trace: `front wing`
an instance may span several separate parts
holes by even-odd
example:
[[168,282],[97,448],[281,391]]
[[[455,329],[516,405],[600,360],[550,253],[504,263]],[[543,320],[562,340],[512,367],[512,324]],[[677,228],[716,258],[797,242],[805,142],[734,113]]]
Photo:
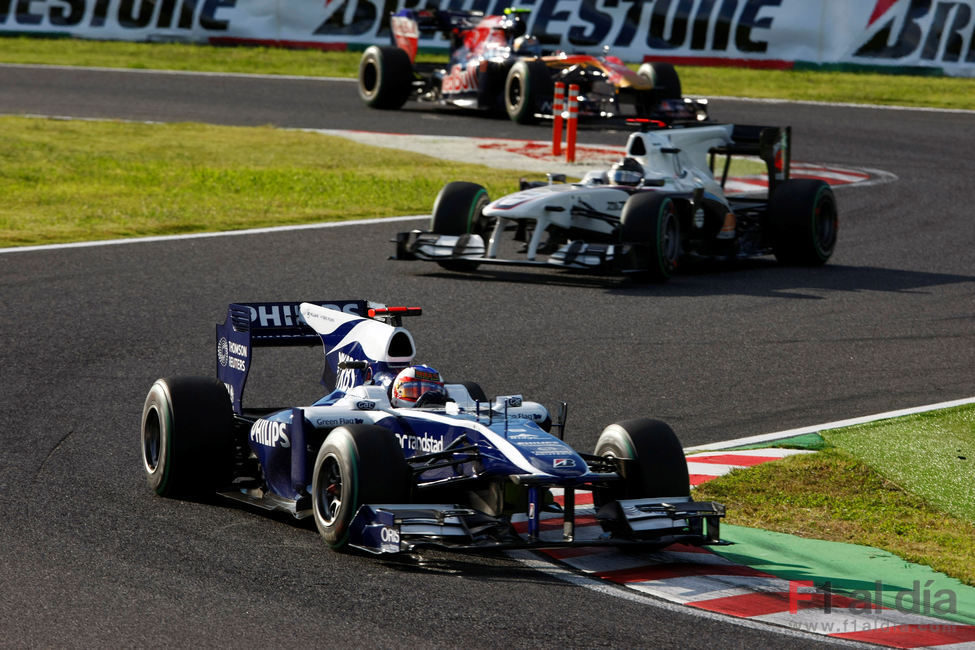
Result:
[[687,497],[611,501],[592,513],[592,508],[576,510],[569,505],[561,512],[532,513],[520,518],[494,517],[467,507],[450,504],[386,504],[361,506],[350,524],[350,546],[375,554],[409,552],[426,546],[456,550],[536,549],[578,546],[638,545],[662,547],[675,543],[698,544],[720,544],[720,520],[725,514],[724,506],[714,502],[696,502]]
[[518,266],[533,266],[558,267],[579,270],[622,270],[626,251],[623,245],[585,242],[578,239],[561,245],[555,250],[536,259],[487,257],[485,243],[481,235],[471,234],[455,236],[415,230],[397,234],[395,260],[415,260],[454,263],[467,263]]

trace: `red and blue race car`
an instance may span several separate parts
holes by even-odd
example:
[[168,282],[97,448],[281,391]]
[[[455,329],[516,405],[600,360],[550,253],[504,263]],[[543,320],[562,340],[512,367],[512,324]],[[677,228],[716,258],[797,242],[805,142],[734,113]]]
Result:
[[[666,123],[691,122],[707,120],[707,100],[683,98],[679,76],[672,65],[665,63],[644,63],[634,72],[617,57],[542,51],[539,40],[527,33],[527,10],[508,9],[500,16],[468,11],[402,9],[391,16],[391,32],[394,46],[369,46],[361,58],[358,79],[359,95],[370,108],[399,109],[409,99],[504,114],[517,123],[529,123],[552,115],[555,82],[579,86],[578,111],[579,119],[633,117],[653,119]],[[425,63],[416,61],[421,37],[439,33],[450,41],[450,55],[448,63]]]

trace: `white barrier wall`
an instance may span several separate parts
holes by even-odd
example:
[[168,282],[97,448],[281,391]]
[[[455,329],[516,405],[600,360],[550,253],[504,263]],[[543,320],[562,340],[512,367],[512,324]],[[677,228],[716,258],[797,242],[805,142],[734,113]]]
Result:
[[[467,9],[498,13],[508,6],[530,9],[529,28],[547,47],[594,53],[606,46],[626,61],[665,59],[676,63],[783,68],[824,66],[918,68],[959,76],[975,76],[975,0],[0,0],[0,34],[64,34],[83,38],[139,41],[172,40],[207,43],[248,43],[342,49],[346,47],[389,42],[389,13],[405,7]],[[421,47],[445,48],[442,38],[422,39]]]

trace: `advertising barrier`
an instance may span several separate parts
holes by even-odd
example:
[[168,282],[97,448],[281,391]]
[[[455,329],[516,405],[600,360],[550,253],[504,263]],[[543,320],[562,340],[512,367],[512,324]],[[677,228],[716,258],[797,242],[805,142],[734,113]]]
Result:
[[[597,54],[605,47],[628,62],[662,60],[685,65],[728,65],[762,68],[888,68],[892,70],[975,77],[975,0],[312,0],[0,0],[0,35],[38,35],[133,41],[173,41],[218,44],[245,44],[325,49],[361,49],[370,44],[390,44],[389,14],[402,8],[472,10],[496,15],[511,7],[529,10],[528,27],[546,49]],[[440,36],[422,36],[419,47],[432,50],[447,48],[447,42]]]

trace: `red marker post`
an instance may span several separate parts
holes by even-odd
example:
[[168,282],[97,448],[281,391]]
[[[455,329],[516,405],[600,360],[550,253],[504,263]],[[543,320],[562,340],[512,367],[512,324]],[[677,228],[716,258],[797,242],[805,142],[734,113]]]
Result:
[[561,147],[563,124],[563,116],[565,92],[565,83],[556,81],[555,86],[553,104],[553,127],[552,154],[556,156],[561,155]]
[[575,162],[576,137],[578,113],[578,100],[579,86],[575,84],[569,85],[567,134],[566,141],[567,146],[566,151],[566,161],[571,163]]

